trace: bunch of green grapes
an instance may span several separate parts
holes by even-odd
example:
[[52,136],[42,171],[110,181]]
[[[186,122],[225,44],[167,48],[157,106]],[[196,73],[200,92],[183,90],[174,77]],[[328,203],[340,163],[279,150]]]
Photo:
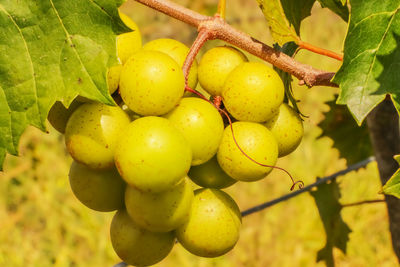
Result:
[[[221,190],[234,184],[238,181],[255,181],[265,177],[272,169],[278,158],[292,152],[299,144],[303,131],[301,120],[291,107],[283,103],[284,89],[279,76],[271,69],[263,64],[249,62],[243,53],[232,47],[216,47],[205,53],[199,65],[194,61],[188,76],[188,85],[194,89],[198,82],[211,96],[221,96],[227,112],[199,97],[184,97],[185,81],[182,67],[190,48],[173,39],[156,39],[142,46],[141,36],[137,25],[121,12],[120,17],[132,31],[117,37],[117,53],[121,64],[111,67],[107,74],[109,92],[122,101],[118,106],[108,106],[100,103],[75,101],[67,109],[58,101],[50,111],[48,119],[57,130],[65,134],[65,143],[68,151],[74,160],[69,175],[71,189],[78,200],[91,209],[104,212],[117,211],[111,225],[111,239],[114,250],[122,260],[131,265],[148,266],[159,262],[169,254],[177,240],[191,253],[204,257],[218,257],[230,251],[238,241],[241,223],[241,214],[237,204],[228,194]],[[234,117],[237,121],[225,127],[222,116],[224,112]]]

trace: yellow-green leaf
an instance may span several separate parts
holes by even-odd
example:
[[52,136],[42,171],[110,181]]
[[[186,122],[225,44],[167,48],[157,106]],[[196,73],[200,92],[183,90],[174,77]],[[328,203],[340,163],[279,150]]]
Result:
[[[383,193],[387,194],[388,195],[392,195],[398,198],[400,198],[400,170],[399,168],[387,182],[383,187]],[[396,155],[394,158],[400,165],[400,155]]]
[[296,1],[290,0],[257,0],[258,3],[268,23],[272,36],[277,43],[281,46],[288,42],[299,42],[300,22],[306,17],[310,15],[311,9],[315,1],[316,0],[300,0]]

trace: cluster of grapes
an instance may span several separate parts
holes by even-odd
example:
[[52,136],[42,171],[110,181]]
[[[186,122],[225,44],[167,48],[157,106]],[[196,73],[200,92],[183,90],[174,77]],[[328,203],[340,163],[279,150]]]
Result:
[[[122,260],[133,265],[151,265],[157,263],[169,254],[177,239],[181,245],[193,254],[204,257],[214,257],[222,255],[232,249],[238,240],[241,222],[240,210],[234,200],[226,193],[220,190],[240,181],[254,181],[264,178],[272,169],[278,158],[292,152],[300,143],[303,132],[302,123],[297,113],[288,104],[282,104],[284,99],[284,89],[281,79],[272,69],[261,63],[249,62],[243,53],[232,47],[216,47],[205,53],[199,65],[195,61],[190,70],[187,84],[192,88],[196,88],[198,81],[203,89],[211,96],[222,96],[224,107],[216,107],[210,102],[198,97],[184,97],[185,81],[182,66],[189,50],[183,43],[169,39],[160,39],[149,42],[142,47],[140,33],[135,23],[121,13],[121,18],[134,31],[118,36],[117,49],[121,64],[111,68],[108,73],[108,84],[110,92],[122,99],[120,106],[109,106],[99,103],[74,101],[67,110],[58,101],[51,109],[48,119],[56,129],[65,134],[66,147],[74,160],[69,174],[72,191],[85,206],[98,211],[118,211],[114,217],[111,226],[111,237],[113,248]],[[225,126],[220,112],[231,115],[236,121]],[[190,180],[202,187],[194,191]]]

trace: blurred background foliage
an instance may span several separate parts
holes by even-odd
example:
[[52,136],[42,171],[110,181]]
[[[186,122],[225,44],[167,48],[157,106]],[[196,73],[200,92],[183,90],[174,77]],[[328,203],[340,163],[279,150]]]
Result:
[[[5,171],[0,174],[0,266],[111,266],[120,261],[112,249],[109,234],[109,227],[113,213],[100,213],[89,210],[77,201],[70,190],[67,176],[71,159],[64,148],[64,138],[49,126],[49,132],[45,134],[34,128],[28,128],[20,142],[20,157],[8,156],[5,163]],[[209,259],[193,256],[177,245],[167,259],[156,266],[250,266],[325,266],[315,262],[317,253],[325,244],[325,234],[314,200],[308,193],[244,218],[240,239],[235,249],[226,255],[215,259]],[[298,86],[294,80],[294,95],[299,101],[300,110],[307,116],[304,123],[305,133],[303,142],[294,153],[278,161],[278,165],[287,169],[296,177],[301,179],[307,184],[314,182],[317,176],[321,177],[347,167],[345,160],[339,158],[338,150],[332,148],[332,141],[326,137],[318,138],[322,131],[317,126],[329,109],[325,102],[332,101],[337,89],[321,87],[309,88]],[[342,215],[352,230],[346,256],[338,250],[333,251],[337,266],[397,266],[397,260],[392,251],[385,204],[380,203],[343,208]],[[174,38],[190,46],[196,35],[195,29],[129,0],[122,8],[139,26],[145,41],[161,38]],[[316,4],[313,9],[312,16],[304,20],[301,29],[302,39],[315,45],[340,52],[345,35],[346,25],[339,17]],[[263,202],[288,193],[291,183],[284,173],[274,170],[265,180],[254,183],[238,183],[227,190],[234,198],[242,210]],[[264,18],[255,1],[243,0],[228,0],[227,19],[234,26],[271,45],[272,41]],[[372,163],[366,168],[339,178],[342,194],[341,203],[349,203],[366,199],[383,198],[378,193],[381,188],[376,164]],[[301,50],[296,57],[300,61],[325,70],[336,71],[340,65],[337,61]],[[177,2],[204,14],[211,15],[217,10],[217,0],[178,0]],[[201,53],[207,49],[222,43],[218,41],[208,42]]]

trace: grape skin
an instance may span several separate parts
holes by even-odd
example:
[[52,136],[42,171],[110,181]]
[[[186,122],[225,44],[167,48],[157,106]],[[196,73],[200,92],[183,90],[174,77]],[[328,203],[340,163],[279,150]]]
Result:
[[[278,154],[278,146],[274,136],[266,127],[258,123],[250,122],[236,122],[232,124],[233,131],[237,142],[240,148],[252,159],[259,163],[271,166],[274,166],[277,160]],[[240,150],[234,141],[230,125],[225,130],[217,155],[218,162],[223,170],[231,177],[240,181],[255,181],[264,178],[273,168],[262,166],[252,161]]]
[[177,107],[167,114],[164,117],[171,121],[173,125],[181,131],[191,146],[193,155],[192,160],[192,165],[199,165],[211,159],[216,153],[221,140],[224,129],[223,121],[220,114],[215,107],[206,101],[199,98],[189,97],[182,99]]
[[114,153],[117,141],[125,127],[131,122],[126,113],[122,111],[119,107],[115,107],[97,103],[85,103],[78,108],[71,116],[67,124],[65,134],[65,141],[67,149],[73,158],[78,162],[94,169],[102,169],[111,168],[114,164]]
[[173,232],[161,233],[154,233],[138,227],[130,218],[125,210],[120,210],[114,215],[111,225],[110,232],[112,245],[115,251],[122,260],[129,264],[136,266],[147,266],[155,264],[165,258],[171,251],[175,243],[175,236]]
[[194,195],[191,186],[186,177],[180,184],[168,190],[158,193],[152,193],[142,192],[131,186],[126,187],[125,202],[127,211],[133,221],[143,228],[153,232],[169,232],[179,227],[189,219],[190,210]]
[[[189,53],[189,48],[185,45],[177,40],[165,38],[160,38],[162,39],[157,39],[146,43],[143,47],[144,50],[153,50],[165,53],[174,59],[178,63],[180,67],[183,67],[184,62],[188,53]],[[189,71],[188,80],[188,84],[190,88],[195,89],[197,85],[198,79],[198,64],[195,58]]]
[[279,152],[279,158],[287,155],[294,151],[300,144],[304,133],[302,121],[299,115],[295,110],[285,103],[283,103],[279,109],[279,113],[270,120],[265,123],[266,127],[271,130],[277,140]]
[[179,130],[173,126],[169,120],[159,117],[149,116],[137,119],[130,124],[125,130],[118,143],[115,153],[115,160],[118,170],[123,178],[126,182],[142,191],[155,193],[167,190],[177,185],[186,175],[190,167],[192,159],[192,152],[189,144],[185,138]]
[[229,46],[222,46],[220,47],[215,47],[207,51],[203,56],[200,62],[198,72],[198,77],[200,85],[210,94],[214,96],[221,96],[224,84],[226,79],[231,71],[236,67],[242,63],[248,61],[247,57],[239,50],[233,47]]
[[222,189],[230,186],[238,182],[225,173],[219,165],[215,155],[213,158],[206,162],[200,165],[192,166],[189,171],[188,175],[193,182],[200,186],[205,188],[209,188]]
[[197,189],[195,193],[190,219],[182,226],[177,229],[176,233],[178,240],[184,248],[195,255],[203,257],[218,257],[230,251],[235,245],[239,238],[241,222],[241,216],[240,211],[236,203],[229,195],[222,191],[217,189]]
[[124,207],[124,194],[126,185],[115,168],[108,170],[93,170],[79,163],[73,162],[70,169],[69,176],[70,185],[73,192],[80,202],[89,208],[98,211],[104,212],[113,211]]
[[65,129],[68,121],[73,112],[81,105],[82,105],[82,102],[80,102],[75,99],[70,105],[67,109],[60,101],[56,101],[51,108],[48,114],[47,118],[50,123],[56,130],[62,134],[66,133],[65,132]]
[[144,116],[161,115],[165,114],[174,108],[178,104],[184,93],[185,83],[183,73],[179,65],[170,57],[162,52],[141,50],[133,55],[126,63],[122,69],[120,81],[120,93],[123,100],[128,107],[136,113]]
[[278,111],[279,107],[282,103],[284,98],[284,86],[282,81],[278,74],[271,68],[262,63],[254,62],[247,62],[241,64],[232,71],[227,78],[222,92],[223,102],[226,108],[234,118],[241,121],[264,122],[273,117]]

